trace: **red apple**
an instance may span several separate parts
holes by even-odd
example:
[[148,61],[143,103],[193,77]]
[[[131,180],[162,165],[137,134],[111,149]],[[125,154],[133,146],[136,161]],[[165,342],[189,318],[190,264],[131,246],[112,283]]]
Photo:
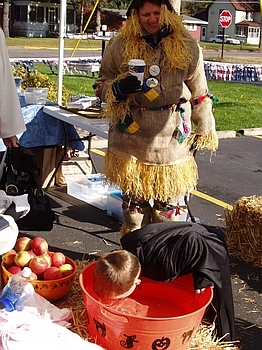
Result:
[[37,237],[32,240],[31,247],[32,251],[38,256],[47,252],[48,250],[48,244],[46,240],[44,238],[40,237]]
[[22,251],[26,251],[31,250],[31,245],[32,239],[31,239],[28,237],[22,237],[18,238],[15,244],[14,250],[15,248],[16,252]]
[[51,256],[52,260],[52,266],[58,267],[64,264],[65,264],[66,259],[65,255],[61,252],[56,252]]
[[44,271],[43,275],[43,279],[46,280],[56,280],[62,278],[63,276],[58,267],[55,267],[53,266],[48,268]]
[[22,267],[28,266],[30,261],[32,258],[31,254],[27,251],[18,251],[14,258],[14,262],[17,266]]
[[17,253],[13,248],[12,250],[11,250],[7,252],[2,255],[2,261],[3,261],[5,265],[10,266],[14,265],[14,258]]
[[39,257],[44,257],[42,258],[46,259],[47,263],[48,263],[48,267],[51,267],[52,263],[52,259],[50,255],[46,252],[46,253],[39,255]]
[[22,270],[19,266],[13,265],[15,266],[11,266],[8,270],[11,274],[16,274],[21,272]]
[[32,258],[37,256],[36,255],[32,250],[30,250],[28,251],[28,252],[31,256]]
[[32,271],[33,272],[38,275],[42,274],[47,268],[48,266],[47,260],[42,257],[40,257],[36,256],[30,260],[29,267]]
[[62,265],[59,268],[60,272],[62,273],[63,277],[65,277],[71,274],[72,274],[73,270],[73,266],[71,264],[67,263]]

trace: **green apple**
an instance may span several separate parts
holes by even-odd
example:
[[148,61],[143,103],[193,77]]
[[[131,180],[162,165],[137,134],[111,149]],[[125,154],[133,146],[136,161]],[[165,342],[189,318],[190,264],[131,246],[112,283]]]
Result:
[[59,267],[60,272],[62,273],[63,277],[65,277],[71,274],[72,274],[73,270],[73,266],[71,264],[67,263],[64,264]]
[[14,262],[17,266],[22,267],[28,266],[32,258],[31,254],[27,251],[26,250],[22,250],[22,251],[17,252],[14,258]]

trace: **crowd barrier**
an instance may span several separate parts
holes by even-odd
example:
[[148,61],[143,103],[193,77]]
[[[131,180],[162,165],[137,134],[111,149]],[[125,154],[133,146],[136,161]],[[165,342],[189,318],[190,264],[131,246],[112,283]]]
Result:
[[204,65],[205,73],[207,79],[219,80],[230,81],[249,81],[253,82],[258,81],[262,81],[262,65],[246,64],[236,64],[216,62],[208,61],[204,61]]
[[[211,80],[238,81],[248,81],[255,82],[262,81],[262,65],[252,64],[243,64],[225,63],[209,61],[204,61],[204,66],[206,78]],[[63,66],[63,74],[75,75],[76,74],[86,74],[90,73],[94,76],[94,73],[99,74],[101,58],[90,58],[82,59],[65,59]],[[41,62],[45,64],[50,68],[53,73],[58,69],[58,59],[39,59],[35,60],[13,60],[12,65],[22,65],[28,70],[34,70],[34,63],[39,63]]]

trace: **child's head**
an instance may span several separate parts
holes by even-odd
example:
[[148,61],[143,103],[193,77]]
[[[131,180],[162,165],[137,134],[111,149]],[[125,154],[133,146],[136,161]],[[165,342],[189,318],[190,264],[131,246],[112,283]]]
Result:
[[96,294],[102,299],[117,299],[126,297],[132,293],[140,282],[139,277],[141,269],[140,264],[138,258],[129,252],[125,250],[118,250],[104,255],[98,259],[95,266],[93,287]]

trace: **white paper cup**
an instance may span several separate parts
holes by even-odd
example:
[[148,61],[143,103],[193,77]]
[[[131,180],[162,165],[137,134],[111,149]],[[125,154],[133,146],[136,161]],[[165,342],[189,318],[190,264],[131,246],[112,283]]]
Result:
[[138,80],[141,82],[141,86],[143,84],[144,74],[144,72],[146,64],[144,60],[138,59],[133,59],[128,62],[129,69],[129,74],[132,75],[137,76]]

